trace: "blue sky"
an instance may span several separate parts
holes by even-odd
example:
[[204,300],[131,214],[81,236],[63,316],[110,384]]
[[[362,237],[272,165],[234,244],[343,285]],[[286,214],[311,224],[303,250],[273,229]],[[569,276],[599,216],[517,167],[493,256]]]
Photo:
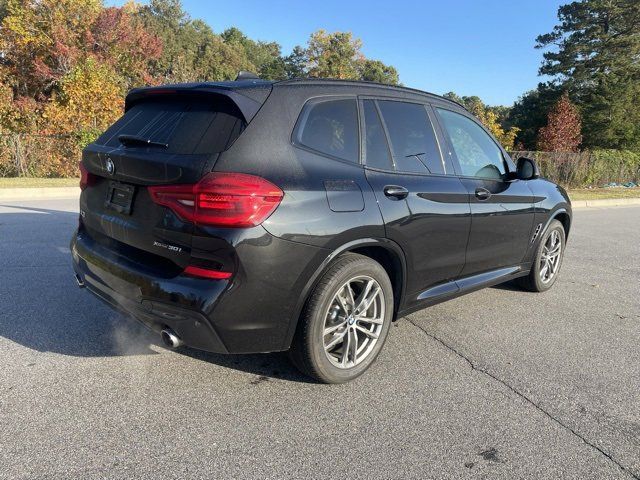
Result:
[[557,22],[557,7],[569,0],[458,0],[413,2],[404,0],[384,1],[315,0],[289,1],[276,0],[212,1],[183,0],[184,7],[191,17],[203,19],[218,33],[231,26],[236,26],[253,39],[279,42],[286,55],[296,44],[305,44],[310,34],[320,28],[330,31],[349,31],[363,40],[363,52],[367,57],[378,59],[397,68],[404,85],[440,94],[450,91],[463,95],[477,95],[490,105],[510,105],[525,91],[535,88],[541,78],[536,75],[542,59],[542,51],[534,49],[536,35],[550,31]]

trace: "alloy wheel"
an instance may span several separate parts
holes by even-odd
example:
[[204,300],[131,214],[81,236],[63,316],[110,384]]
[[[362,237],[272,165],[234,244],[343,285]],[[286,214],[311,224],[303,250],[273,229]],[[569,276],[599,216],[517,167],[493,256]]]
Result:
[[550,282],[556,274],[560,266],[562,245],[561,237],[557,230],[552,230],[543,247],[540,259],[540,280],[545,284]]
[[384,293],[379,283],[374,279],[368,276],[358,276],[349,280],[338,289],[332,300],[326,313],[323,334],[323,344],[325,353],[330,362],[336,367],[344,369],[354,367],[366,359],[372,352],[382,331],[385,317],[385,308]]

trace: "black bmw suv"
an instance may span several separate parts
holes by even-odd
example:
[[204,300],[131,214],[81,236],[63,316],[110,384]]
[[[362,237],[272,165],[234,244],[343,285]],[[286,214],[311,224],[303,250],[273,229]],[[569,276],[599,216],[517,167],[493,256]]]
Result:
[[564,189],[540,177],[535,162],[521,157],[515,165],[507,153],[468,111],[452,101],[417,90],[362,82],[311,79],[274,82],[245,78],[231,82],[185,84],[136,89],[128,93],[124,115],[83,152],[79,227],[70,244],[78,284],[161,334],[164,344],[173,348],[183,345],[212,352],[233,353],[287,351],[300,370],[322,382],[346,382],[363,373],[378,356],[393,320],[444,300],[513,279],[527,290],[547,291],[557,279],[571,222],[571,204]]

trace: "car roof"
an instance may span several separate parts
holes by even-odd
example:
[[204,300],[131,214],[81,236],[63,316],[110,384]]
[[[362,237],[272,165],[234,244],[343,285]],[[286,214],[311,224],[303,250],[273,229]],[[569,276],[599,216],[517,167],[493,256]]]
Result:
[[195,88],[193,87],[238,90],[244,90],[274,86],[322,86],[343,87],[358,90],[358,89],[367,90],[371,93],[376,90],[381,91],[390,91],[402,94],[416,95],[455,105],[466,110],[465,106],[453,100],[433,93],[409,87],[385,84],[375,82],[359,80],[349,80],[322,78],[295,78],[278,81],[274,81],[259,79],[251,79],[230,81],[208,82],[195,82],[186,84],[170,85],[164,85],[160,88],[169,88],[173,87],[186,88]]
[[218,81],[214,82],[208,81],[174,84],[167,84],[158,86],[137,88],[130,91],[127,97],[127,105],[133,99],[148,93],[170,90],[181,90],[230,92],[226,95],[231,95],[236,92],[259,102],[263,102],[273,87],[281,88],[301,86],[308,87],[328,87],[348,90],[350,94],[373,95],[371,96],[393,93],[398,97],[411,98],[421,98],[454,106],[467,112],[466,108],[459,103],[443,96],[412,88],[360,80],[349,80],[322,78],[295,78],[286,80],[276,81],[260,79],[249,79],[229,81]]
[[311,86],[315,85],[319,86],[323,85],[349,88],[356,89],[369,90],[369,92],[376,90],[383,91],[392,91],[402,95],[415,95],[425,97],[431,100],[435,99],[446,103],[450,103],[467,110],[463,105],[451,99],[429,92],[408,87],[361,80],[351,80],[320,78],[295,78],[293,79],[285,80],[274,82],[274,86],[300,85]]

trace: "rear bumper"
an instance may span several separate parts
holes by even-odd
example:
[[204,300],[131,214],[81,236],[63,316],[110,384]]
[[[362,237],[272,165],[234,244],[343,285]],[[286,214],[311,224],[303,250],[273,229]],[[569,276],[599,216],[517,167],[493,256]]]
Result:
[[95,242],[88,234],[79,231],[72,238],[70,246],[75,273],[90,292],[114,308],[135,318],[156,332],[168,327],[174,330],[187,346],[216,353],[254,353],[287,350],[289,346],[291,328],[295,326],[300,296],[317,264],[327,256],[323,249],[277,239],[265,232],[261,236],[263,241],[246,243],[239,250],[238,271],[232,280],[200,279],[181,275],[165,278]]
[[201,312],[187,307],[183,302],[193,303],[194,298],[216,298],[224,291],[228,282],[223,280],[210,282],[206,285],[197,285],[198,280],[186,277],[176,277],[172,279],[161,279],[153,277],[142,269],[113,254],[108,250],[94,242],[90,237],[77,234],[72,238],[71,247],[74,270],[88,291],[115,309],[133,317],[158,333],[164,328],[171,327],[188,346],[218,353],[228,353],[227,349],[207,317]]

